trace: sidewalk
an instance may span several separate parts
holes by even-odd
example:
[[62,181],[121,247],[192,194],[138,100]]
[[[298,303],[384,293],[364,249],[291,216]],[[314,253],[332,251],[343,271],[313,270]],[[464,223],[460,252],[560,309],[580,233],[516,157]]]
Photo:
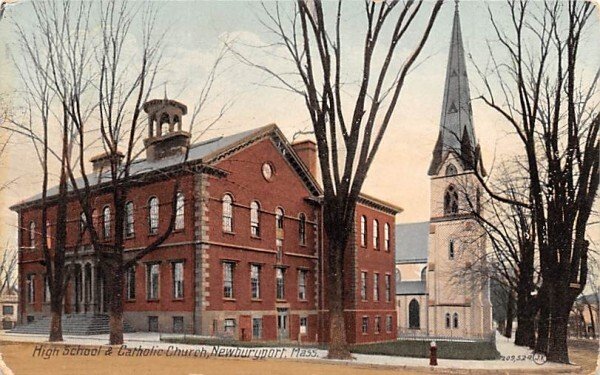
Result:
[[[433,372],[452,373],[500,373],[504,374],[508,372],[515,373],[576,373],[580,370],[579,366],[550,363],[539,365],[532,360],[527,358],[532,352],[526,348],[517,347],[512,342],[500,335],[496,335],[497,348],[502,356],[512,358],[508,360],[483,360],[479,361],[438,359],[438,367],[430,367],[428,358],[416,358],[376,355],[354,354],[355,360],[331,360],[325,358],[327,353],[325,350],[313,349],[317,356],[313,358],[304,358],[293,352],[294,348],[288,347],[273,347],[255,348],[255,352],[262,350],[266,351],[279,350],[281,354],[277,356],[277,360],[282,359],[305,361],[313,361],[333,364],[376,368],[377,367],[393,368],[401,370],[423,370],[428,369]],[[236,347],[205,345],[192,345],[161,342],[159,333],[138,332],[138,333],[125,333],[125,343],[130,348],[173,350],[178,349],[187,349],[204,350],[209,353],[217,354],[220,349],[230,353],[235,353]],[[90,336],[64,336],[64,345],[108,345],[108,334]],[[47,342],[47,335],[29,335],[4,333],[0,335],[0,340],[20,342]],[[248,353],[250,348],[243,348],[242,353]],[[0,369],[2,369],[4,362],[0,362]],[[13,375],[5,371],[5,375]]]

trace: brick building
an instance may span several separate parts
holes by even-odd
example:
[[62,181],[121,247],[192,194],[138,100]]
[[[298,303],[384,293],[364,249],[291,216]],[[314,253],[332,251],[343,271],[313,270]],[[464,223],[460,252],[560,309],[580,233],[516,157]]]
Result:
[[[275,124],[225,137],[221,137],[189,145],[190,134],[181,130],[181,121],[188,108],[179,102],[166,99],[149,101],[144,107],[149,119],[149,134],[145,141],[146,159],[134,163],[131,170],[136,182],[129,192],[126,223],[126,257],[145,247],[167,228],[172,212],[171,201],[176,177],[180,182],[177,201],[175,230],[157,250],[146,256],[126,274],[124,322],[138,331],[180,332],[233,337],[243,340],[300,340],[304,342],[325,342],[328,335],[325,267],[326,249],[322,225],[321,189],[315,178],[317,165],[316,146],[311,140],[290,144]],[[394,268],[394,237],[395,215],[402,209],[362,194],[356,213],[355,238],[351,246],[346,275],[349,288],[347,303],[348,338],[350,342],[369,342],[396,339],[396,326]],[[47,223],[41,223],[40,197],[36,196],[10,208],[18,213],[19,226],[20,324],[49,315],[49,300],[42,263],[39,229],[44,224],[52,234],[55,214],[51,200]],[[107,312],[103,276],[90,245],[87,233],[81,231],[81,208],[74,198],[69,203],[67,255],[70,275],[65,305],[66,314],[99,315]],[[91,160],[94,166],[94,215],[99,232],[109,238],[112,229],[111,202],[105,176],[106,157],[101,155]]]

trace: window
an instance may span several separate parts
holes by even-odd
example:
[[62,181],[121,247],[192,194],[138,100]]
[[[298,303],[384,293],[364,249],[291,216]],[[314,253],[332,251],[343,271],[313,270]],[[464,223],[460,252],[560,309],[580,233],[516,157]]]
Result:
[[133,236],[134,234],[134,207],[133,202],[127,202],[125,206],[125,235],[128,236]]
[[426,281],[427,271],[427,267],[425,266],[421,272],[421,281]]
[[36,245],[35,241],[36,227],[35,222],[31,221],[29,225],[29,243],[30,247],[34,248]]
[[158,262],[153,264],[147,264],[147,299],[150,300],[159,299],[159,266]]
[[390,302],[391,300],[391,275],[387,274],[385,276],[385,284],[386,298],[386,302]]
[[378,220],[373,220],[373,248],[377,250],[378,248],[379,250],[379,224]]
[[409,328],[414,329],[419,329],[420,327],[420,315],[419,304],[417,300],[413,298],[409,304]]
[[262,337],[262,318],[253,318],[252,321],[252,335],[253,339],[261,339]]
[[225,194],[222,199],[222,223],[223,231],[228,232],[233,232],[233,225],[232,221],[233,215],[233,200],[231,195]]
[[308,321],[307,317],[300,317],[300,321],[299,332],[301,334],[306,334],[307,332]]
[[368,333],[368,317],[363,317],[362,320],[362,333],[364,334]]
[[454,328],[458,328],[459,326],[459,320],[458,313],[454,313],[453,316],[453,326]]
[[376,316],[375,318],[374,333],[376,334],[380,333],[381,327],[381,320],[380,316]]
[[48,276],[45,276],[44,279],[44,289],[43,298],[44,302],[50,302],[51,295],[50,292],[50,285],[49,281],[50,281]]
[[151,332],[158,332],[159,328],[158,325],[158,316],[148,316],[148,331]]
[[110,237],[111,233],[111,211],[109,206],[105,206],[103,209],[102,214],[103,234],[104,238],[106,239]]
[[150,234],[155,234],[158,232],[159,222],[159,202],[157,197],[151,197],[148,203],[148,225]]
[[255,237],[260,237],[260,207],[257,201],[252,201],[250,205],[250,217],[251,235]]
[[27,302],[30,303],[34,303],[35,301],[35,274],[29,274],[26,281],[27,287]]
[[364,301],[368,300],[367,299],[367,272],[361,272],[361,299]]
[[51,248],[52,246],[52,233],[50,221],[46,221],[46,244],[48,248]]
[[183,333],[184,331],[184,318],[181,316],[174,316],[173,319],[173,333]]
[[281,300],[285,298],[285,284],[284,273],[284,269],[280,268],[276,268],[276,298]]
[[176,198],[176,207],[175,230],[179,230],[183,229],[185,224],[184,220],[185,208],[185,201],[183,193],[179,192],[178,191]]
[[234,264],[229,262],[223,262],[223,298],[234,298],[233,287],[233,270]]
[[457,170],[455,166],[452,164],[448,164],[446,168],[445,175],[448,176],[452,176],[457,174]]
[[92,212],[92,224],[95,230],[98,231],[100,230],[100,218],[96,209],[93,209]]
[[135,266],[131,266],[127,271],[126,278],[126,296],[128,300],[132,300],[135,299],[136,291],[136,283]]
[[233,336],[235,332],[235,328],[236,324],[235,319],[225,319],[224,322],[224,332],[228,335]]
[[258,265],[251,265],[250,280],[251,278],[251,298],[256,299],[260,298],[260,275],[261,267]]
[[278,207],[275,212],[276,229],[283,229],[284,221],[284,210]]
[[451,329],[451,318],[450,313],[446,313],[445,316],[445,327],[449,329],[450,327]]
[[306,215],[302,212],[299,216],[299,241],[301,245],[305,245],[306,243]]
[[458,212],[458,194],[454,187],[455,186],[450,185],[447,189],[445,193],[444,200],[444,215],[456,215]]
[[184,265],[183,261],[172,262],[173,270],[172,268],[173,286],[173,298],[180,299],[184,297]]
[[86,231],[87,227],[87,221],[86,217],[85,212],[81,212],[80,217],[79,226],[80,224],[79,230],[81,235]]
[[306,279],[307,271],[305,270],[299,270],[298,273],[298,299],[301,300],[306,300]]
[[3,305],[2,310],[3,315],[13,315],[14,313],[14,306],[10,305]]
[[373,300],[375,301],[379,301],[379,275],[378,273],[374,273],[373,282]]
[[390,315],[389,314],[386,318],[386,332],[392,332],[393,328],[393,317]]
[[450,260],[453,260],[455,257],[455,244],[454,240],[450,240],[449,245],[448,252],[448,256]]
[[361,235],[360,242],[362,247],[366,247],[367,241],[367,220],[365,215],[361,216],[360,227],[360,231]]
[[384,250],[386,251],[390,251],[390,227],[389,223],[385,223],[384,228]]

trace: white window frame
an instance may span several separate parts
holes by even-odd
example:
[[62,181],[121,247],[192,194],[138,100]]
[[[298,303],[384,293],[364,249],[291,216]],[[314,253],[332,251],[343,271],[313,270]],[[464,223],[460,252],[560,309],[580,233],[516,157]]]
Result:
[[172,268],[173,288],[173,299],[184,299],[184,261],[176,261],[172,263],[173,270]]
[[228,232],[233,232],[233,198],[231,194],[228,193],[223,195],[222,200],[222,227],[223,231]]
[[153,196],[148,201],[148,230],[150,234],[158,234],[159,222],[160,217],[159,214],[159,208],[160,204],[157,197]]
[[176,230],[180,230],[184,229],[185,225],[185,197],[183,193],[182,192],[178,192],[176,198],[176,210],[175,225],[174,229]]

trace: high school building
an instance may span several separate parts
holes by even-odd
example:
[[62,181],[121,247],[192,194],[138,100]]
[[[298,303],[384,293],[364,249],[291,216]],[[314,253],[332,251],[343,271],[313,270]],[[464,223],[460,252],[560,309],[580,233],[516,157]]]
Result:
[[[126,259],[142,249],[167,230],[172,211],[171,203],[176,179],[180,180],[174,231],[158,249],[146,256],[126,273],[124,322],[138,331],[181,332],[203,335],[232,336],[241,340],[299,340],[305,342],[327,342],[328,334],[325,262],[328,256],[322,221],[321,189],[315,179],[317,166],[316,145],[311,140],[290,144],[275,124],[190,145],[190,134],[182,130],[181,122],[188,109],[184,104],[168,99],[157,99],[143,105],[148,117],[148,136],[145,141],[146,158],[132,164],[133,184],[127,198],[125,228]],[[394,267],[394,238],[395,216],[401,209],[373,197],[360,195],[345,276],[348,289],[346,302],[347,334],[350,342],[370,342],[396,339],[396,326]],[[11,207],[18,213],[19,229],[20,324],[24,324],[49,315],[49,294],[42,260],[40,228],[45,225],[49,230],[48,244],[51,248],[56,214],[53,199],[49,198],[48,222],[41,223],[40,195]],[[69,284],[65,304],[65,314],[99,315],[108,312],[104,278],[82,222],[82,210],[73,196],[68,205],[68,260]],[[107,189],[106,154],[91,159],[94,167],[94,220],[99,233],[109,242],[114,228],[114,213],[110,193]]]
[[475,167],[480,175],[486,174],[482,166],[480,149],[475,136],[468,79],[461,33],[459,11],[456,4],[447,69],[439,134],[428,173],[431,182],[430,197],[430,221],[421,223],[399,224],[396,229],[396,237],[402,239],[397,242],[396,255],[397,309],[400,336],[434,336],[476,338],[487,338],[492,332],[492,310],[488,281],[469,275],[468,268],[485,260],[486,250],[486,236],[473,213],[480,212],[480,199],[481,189]]

